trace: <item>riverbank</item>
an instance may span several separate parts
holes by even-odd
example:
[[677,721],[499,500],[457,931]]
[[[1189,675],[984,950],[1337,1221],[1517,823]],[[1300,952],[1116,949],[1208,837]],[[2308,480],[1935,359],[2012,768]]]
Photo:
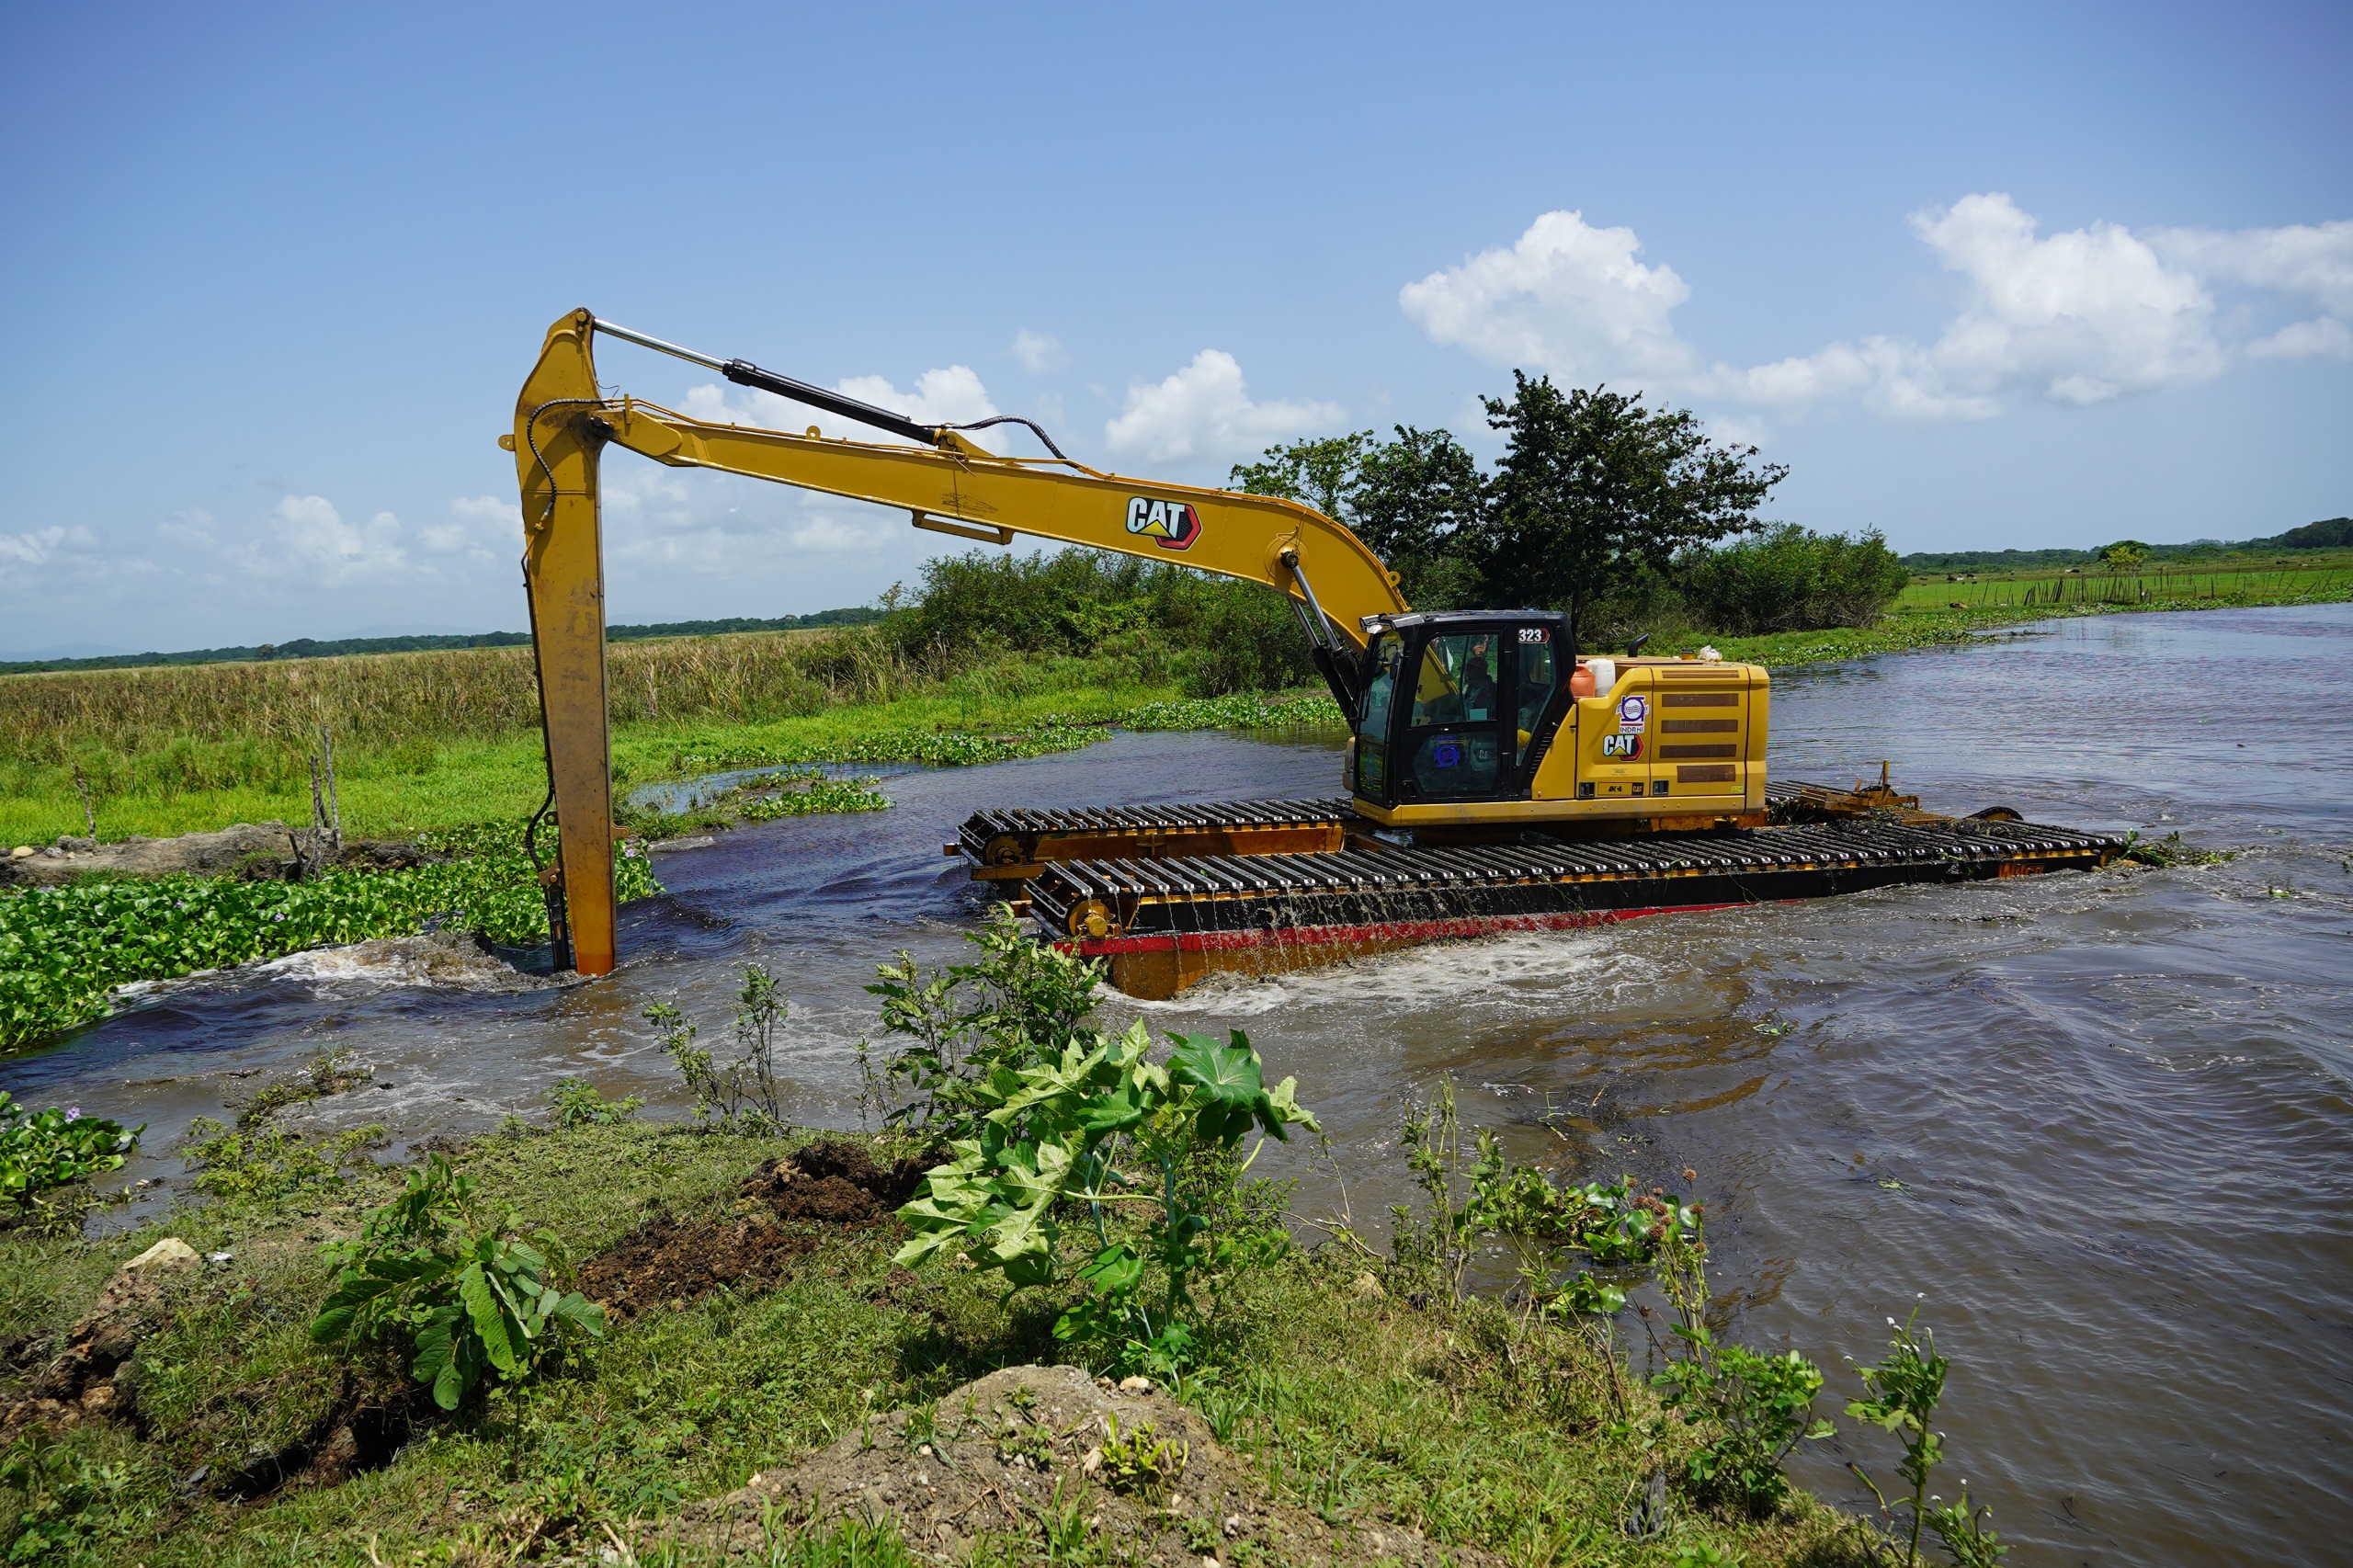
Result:
[[[602,1308],[602,1330],[533,1378],[517,1377],[442,1410],[410,1376],[397,1343],[355,1347],[310,1332],[333,1283],[320,1249],[353,1238],[411,1175],[354,1155],[358,1143],[283,1126],[284,1096],[210,1144],[197,1181],[217,1196],[102,1241],[0,1233],[0,1432],[8,1442],[0,1531],[21,1559],[165,1568],[307,1562],[583,1562],[1334,1563],[1342,1562],[1860,1564],[1863,1532],[1802,1493],[1756,1512],[1686,1479],[1719,1427],[1670,1415],[1597,1322],[1552,1324],[1444,1287],[1411,1252],[1269,1244],[1288,1189],[1245,1182],[1256,1250],[1216,1274],[1215,1303],[1184,1369],[1121,1387],[1132,1449],[1041,1425],[1020,1392],[983,1408],[960,1392],[999,1369],[1037,1362],[1120,1376],[1103,1348],[1057,1335],[1057,1314],[1089,1297],[1077,1278],[1009,1297],[990,1271],[895,1266],[910,1145],[642,1123],[592,1092],[440,1155],[476,1184],[469,1210],[525,1234]],[[882,1480],[845,1498],[827,1480],[866,1454]],[[366,1088],[366,1072],[337,1072],[324,1093]]]

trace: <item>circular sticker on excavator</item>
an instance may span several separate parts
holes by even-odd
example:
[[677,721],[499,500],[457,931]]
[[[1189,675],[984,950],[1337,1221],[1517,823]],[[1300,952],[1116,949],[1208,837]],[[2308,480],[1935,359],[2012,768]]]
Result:
[[1647,699],[1640,695],[1629,695],[1620,699],[1618,706],[1618,717],[1621,727],[1638,728],[1644,724],[1647,715]]

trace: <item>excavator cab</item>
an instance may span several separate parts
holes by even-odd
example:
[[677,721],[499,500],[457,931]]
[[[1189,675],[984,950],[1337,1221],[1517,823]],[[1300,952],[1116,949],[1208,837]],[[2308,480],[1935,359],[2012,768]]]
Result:
[[1540,759],[1569,705],[1567,676],[1572,661],[1567,618],[1559,612],[1518,610],[1410,613],[1380,619],[1364,658],[1365,684],[1348,761],[1348,784],[1359,802],[1376,808],[1527,801]]

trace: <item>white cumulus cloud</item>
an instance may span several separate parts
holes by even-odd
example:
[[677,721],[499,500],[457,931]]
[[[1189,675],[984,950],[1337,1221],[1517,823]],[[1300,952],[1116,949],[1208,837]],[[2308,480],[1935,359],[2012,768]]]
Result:
[[1012,344],[1013,353],[1025,370],[1034,375],[1046,373],[1062,368],[1069,362],[1069,356],[1061,342],[1052,335],[1025,328],[1017,333]]
[[472,561],[487,562],[521,553],[523,532],[519,504],[516,500],[488,495],[452,499],[449,520],[425,524],[416,530],[419,548],[433,557],[463,556]]
[[44,566],[71,554],[97,552],[99,546],[97,539],[86,527],[56,525],[13,534],[0,533],[0,561],[25,566]]
[[246,541],[237,551],[237,564],[249,574],[261,577],[289,577],[324,588],[379,584],[406,577],[411,569],[398,518],[389,511],[378,512],[363,525],[346,522],[334,504],[320,495],[288,495],[267,516],[265,536]]
[[2231,231],[2181,228],[2154,231],[2150,237],[2152,245],[2170,261],[2214,281],[2281,294],[2322,312],[2318,315],[2289,324],[2247,347],[2250,356],[2276,358],[2353,358],[2353,220],[2317,224]]
[[1848,398],[1888,416],[1935,419],[1989,418],[2021,398],[2080,407],[2200,383],[2223,373],[2235,351],[2219,327],[2218,290],[2241,289],[2281,297],[2322,312],[2239,345],[2248,358],[2353,358],[2353,222],[2233,232],[2170,228],[2140,233],[2109,222],[2047,234],[2006,193],[1978,193],[1911,217],[1912,229],[1960,286],[1953,314],[1933,341],[1878,334],[1832,343],[1810,353],[1749,368],[1704,361],[1669,319],[1690,290],[1670,267],[1641,263],[1639,239],[1630,228],[1594,229],[1576,211],[1546,212],[1510,248],[1486,251],[1401,290],[1400,305],[1435,341],[1461,346],[1492,364],[1524,366],[1572,381],[1623,380],[1665,393],[1788,411]]
[[1156,383],[1131,384],[1124,411],[1106,425],[1105,442],[1113,455],[1155,463],[1223,463],[1256,454],[1267,446],[1341,424],[1347,412],[1336,404],[1287,401],[1251,401],[1239,363],[1229,352],[1205,348],[1187,366]]
[[1401,308],[1437,342],[1464,347],[1493,365],[1540,368],[1566,379],[1596,380],[1619,375],[1680,381],[1695,367],[1694,352],[1676,333],[1668,317],[1689,295],[1689,288],[1671,267],[1647,266],[1636,259],[1642,244],[1630,227],[1593,228],[1577,210],[1542,213],[1510,248],[1485,251],[1400,290]]

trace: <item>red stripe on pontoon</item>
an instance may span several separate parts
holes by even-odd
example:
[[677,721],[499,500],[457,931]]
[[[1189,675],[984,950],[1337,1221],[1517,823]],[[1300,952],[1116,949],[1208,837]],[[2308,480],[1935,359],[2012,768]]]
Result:
[[1154,951],[1239,950],[1257,948],[1336,945],[1370,941],[1421,941],[1528,931],[1569,929],[1614,923],[1657,913],[1688,913],[1752,907],[1746,903],[1721,903],[1623,910],[1563,912],[1555,914],[1463,917],[1347,926],[1292,927],[1261,931],[1212,931],[1060,941],[1054,945],[1089,956]]

